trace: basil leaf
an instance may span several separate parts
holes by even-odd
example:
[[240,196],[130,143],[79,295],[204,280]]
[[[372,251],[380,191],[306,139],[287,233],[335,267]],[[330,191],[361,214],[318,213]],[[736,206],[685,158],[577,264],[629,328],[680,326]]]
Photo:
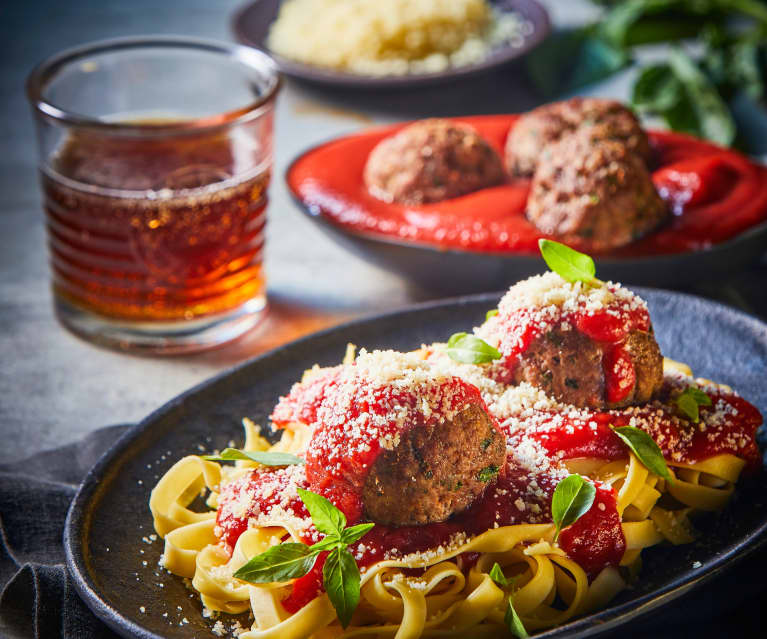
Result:
[[317,553],[332,550],[337,547],[344,545],[339,536],[335,535],[328,535],[318,542],[310,546],[310,550]]
[[683,393],[692,396],[699,405],[712,406],[712,401],[708,394],[701,390],[696,386],[688,386]]
[[712,403],[711,398],[704,392],[694,386],[688,386],[680,395],[676,397],[675,402],[681,412],[695,423],[698,423],[700,419],[699,412],[699,406],[710,406]]
[[630,57],[626,51],[603,38],[594,36],[585,38],[582,43],[577,56],[574,67],[568,81],[568,86],[571,90],[604,79],[626,66],[630,61]]
[[354,558],[348,550],[336,547],[327,557],[323,570],[323,583],[329,598],[337,613],[340,622],[343,628],[347,627],[360,599],[360,575],[358,567]]
[[303,543],[282,543],[252,558],[234,573],[235,577],[251,583],[270,583],[283,581],[304,576],[310,571],[314,564],[317,554]]
[[527,639],[529,636],[521,620],[513,606],[511,597],[508,598],[508,606],[504,617],[504,621],[512,635],[520,639]]
[[497,308],[495,309],[487,310],[485,318],[486,321],[495,316],[498,315],[499,311]]
[[627,65],[631,58],[625,50],[614,46],[598,33],[597,29],[591,26],[582,28],[574,29],[559,29],[546,38],[542,43],[526,56],[526,70],[529,79],[537,91],[546,98],[552,98],[563,93],[570,93],[585,85],[608,77]]
[[691,58],[683,50],[675,48],[668,53],[668,62],[671,69],[684,87],[698,122],[701,135],[707,139],[725,146],[729,146],[735,138],[736,128],[734,120],[728,108],[714,86]]
[[266,466],[281,466],[305,464],[305,460],[292,454],[279,452],[253,451],[247,451],[230,448],[226,448],[218,455],[204,455],[200,458],[210,461],[234,461],[238,460],[253,461]]
[[546,98],[553,98],[569,88],[568,77],[573,69],[581,48],[589,33],[589,29],[563,29],[554,31],[538,46],[525,57],[526,74],[537,92]]
[[495,562],[489,574],[490,577],[494,582],[503,587],[508,587],[514,584],[517,578],[507,578],[504,574],[499,564]]
[[596,489],[594,485],[577,474],[571,474],[559,482],[554,492],[551,505],[552,515],[556,527],[555,538],[556,542],[562,529],[574,523],[590,509],[595,499]]
[[341,535],[340,541],[345,544],[351,544],[357,541],[367,534],[374,526],[374,523],[373,522],[360,524],[344,529]]
[[496,349],[478,337],[464,333],[459,333],[452,336],[448,342],[447,355],[453,360],[461,363],[474,364],[482,364],[501,358],[501,353]]
[[645,432],[637,428],[630,426],[616,428],[611,426],[612,429],[631,450],[648,470],[672,483],[673,479],[667,466],[661,450],[652,438]]
[[327,535],[341,536],[343,530],[346,526],[346,518],[344,514],[325,498],[317,494],[310,491],[299,488],[297,490],[299,495],[307,509],[317,530]]
[[544,260],[551,270],[557,273],[564,279],[570,282],[581,281],[590,284],[602,283],[595,278],[595,264],[591,257],[575,250],[564,244],[554,241],[541,238],[539,242],[539,249]]
[[641,111],[664,112],[674,107],[681,100],[684,89],[667,64],[649,66],[641,71],[634,85],[631,101],[634,106]]
[[454,347],[460,340],[467,336],[467,332],[460,332],[452,335],[449,339],[447,343],[447,347],[450,348]]

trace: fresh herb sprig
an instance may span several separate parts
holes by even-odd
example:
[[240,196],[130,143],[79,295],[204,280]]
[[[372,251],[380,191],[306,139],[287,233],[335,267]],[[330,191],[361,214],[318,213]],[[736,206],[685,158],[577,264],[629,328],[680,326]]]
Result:
[[301,543],[282,543],[252,558],[234,573],[235,577],[251,583],[272,583],[305,576],[312,568],[320,552],[328,552],[323,569],[323,585],[343,627],[347,627],[360,600],[360,573],[356,562],[348,547],[363,537],[374,527],[374,523],[365,523],[346,528],[346,516],[326,499],[318,494],[299,488],[298,493],[309,513],[316,529],[325,535],[323,539],[311,546]]
[[501,353],[495,348],[476,336],[463,332],[452,334],[448,341],[447,346],[447,353],[450,359],[461,363],[474,364],[485,364],[502,357]]
[[[507,599],[507,608],[504,616],[504,620],[511,634],[519,639],[527,639],[529,636],[520,618],[513,605],[511,595]],[[496,562],[493,566],[489,574],[493,581],[503,588],[511,587],[517,578],[507,578],[504,574],[499,564]]]
[[742,93],[763,106],[767,92],[767,5],[757,0],[628,0],[617,2],[600,1],[608,7],[598,22],[580,28],[553,34],[527,58],[528,74],[545,98],[552,99],[561,94],[571,94],[580,87],[605,78],[635,62],[635,46],[654,43],[676,43],[695,37],[699,46],[692,50],[676,47],[663,62],[641,67],[634,84],[632,101],[638,110],[660,116],[670,128],[703,137],[724,145],[732,144],[738,132],[729,104]]
[[675,398],[675,403],[680,412],[695,423],[700,422],[700,417],[699,406],[712,406],[712,400],[705,392],[694,386],[688,386],[684,391]]
[[590,285],[598,286],[604,283],[595,277],[596,268],[593,259],[588,255],[577,251],[564,244],[551,240],[540,238],[538,244],[542,257],[551,270],[558,274],[567,281],[572,283],[580,281]]
[[210,461],[235,461],[240,460],[256,462],[266,466],[276,466],[299,465],[304,464],[305,460],[297,456],[288,453],[260,451],[248,451],[231,448],[226,448],[217,455],[204,455],[200,458]]
[[673,477],[669,470],[661,450],[653,439],[645,432],[635,427],[630,426],[616,427],[610,426],[616,435],[625,443],[647,469],[671,483],[673,483]]
[[562,529],[573,524],[591,508],[596,495],[596,489],[593,483],[588,481],[578,474],[571,474],[560,481],[554,491],[551,508],[554,522],[556,527],[554,541],[556,542]]

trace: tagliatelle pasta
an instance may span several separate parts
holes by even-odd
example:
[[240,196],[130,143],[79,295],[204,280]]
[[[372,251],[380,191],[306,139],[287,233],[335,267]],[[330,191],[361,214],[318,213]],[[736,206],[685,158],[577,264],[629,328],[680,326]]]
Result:
[[[243,450],[228,449],[213,459],[190,455],[180,460],[160,479],[149,500],[156,531],[166,542],[161,563],[172,573],[188,578],[208,613],[251,613],[251,628],[239,634],[243,639],[366,637],[495,637],[547,629],[604,607],[640,573],[642,551],[660,543],[683,544],[695,541],[694,514],[724,509],[742,472],[759,468],[755,431],[763,419],[757,410],[728,387],[693,377],[689,367],[661,357],[645,302],[617,284],[567,280],[551,272],[515,285],[481,327],[409,353],[347,349],[342,365],[310,369],[277,404],[270,418],[281,437],[272,445],[247,418]],[[202,495],[208,510],[190,507]]]
[[[233,577],[233,573],[251,558],[284,541],[303,541],[302,530],[290,517],[245,529],[229,553],[217,533],[216,512],[223,487],[260,467],[254,462],[238,461],[231,467],[190,455],[178,461],[156,485],[150,503],[156,530],[166,540],[162,563],[171,573],[190,578],[206,609],[228,613],[252,612],[252,628],[239,635],[242,639],[304,637],[376,637],[467,636],[499,636],[505,632],[504,607],[508,594],[528,631],[554,626],[605,606],[625,586],[643,549],[662,542],[689,543],[695,538],[688,516],[696,510],[716,510],[724,507],[746,462],[733,454],[718,454],[695,463],[670,463],[675,478],[672,484],[649,472],[631,452],[620,460],[577,457],[564,461],[567,470],[592,478],[613,489],[626,547],[617,565],[609,565],[590,575],[554,541],[554,527],[551,523],[515,524],[491,529],[449,547],[398,559],[385,559],[368,564],[362,573],[359,604],[351,625],[342,630],[327,595],[321,592],[295,612],[287,612],[282,603],[291,592],[292,583],[250,584]],[[281,441],[271,446],[247,420],[245,450],[304,453],[312,432],[305,423],[293,422],[283,429]],[[495,563],[517,579],[511,588],[502,588],[488,574]],[[203,492],[211,509],[202,513],[190,510],[189,504]],[[319,371],[309,371],[304,380],[317,379]],[[670,497],[677,506],[659,505]]]

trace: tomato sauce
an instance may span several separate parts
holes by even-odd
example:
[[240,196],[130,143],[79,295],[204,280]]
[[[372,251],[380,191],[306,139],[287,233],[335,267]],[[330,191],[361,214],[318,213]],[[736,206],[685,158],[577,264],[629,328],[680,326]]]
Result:
[[[403,123],[392,127],[379,128],[329,142],[310,151],[297,160],[288,172],[287,179],[291,191],[310,211],[354,232],[440,248],[492,253],[538,254],[538,239],[545,236],[525,218],[530,179],[512,178],[505,184],[436,203],[420,205],[403,205],[382,202],[369,194],[363,181],[363,170],[369,153],[378,142],[407,125]],[[615,252],[601,255],[637,256],[686,252],[704,249],[725,241],[767,219],[767,168],[755,164],[741,154],[682,134],[652,131],[649,136],[655,151],[654,182],[661,196],[668,202],[673,214],[670,221],[658,230]],[[502,155],[508,131],[517,119],[516,114],[457,118],[453,120],[470,124]]]
[[[497,478],[470,507],[445,521],[421,526],[387,526],[379,524],[350,548],[361,570],[379,561],[423,553],[433,560],[435,549],[457,547],[472,537],[501,526],[551,522],[551,500],[557,484],[567,473],[561,462],[569,458],[592,457],[608,460],[625,459],[629,451],[609,426],[633,425],[646,431],[657,442],[668,461],[694,462],[726,451],[746,460],[752,469],[758,467],[759,455],[754,434],[762,419],[756,408],[732,392],[707,390],[713,405],[701,408],[699,425],[677,415],[671,397],[681,389],[680,383],[667,381],[660,401],[644,406],[604,412],[575,409],[565,412],[539,410],[526,417],[525,428],[502,427],[511,451]],[[256,470],[225,485],[219,499],[216,533],[229,553],[249,525],[278,525],[281,517],[295,518],[302,540],[309,545],[321,539],[296,491],[296,486],[322,493],[347,516],[348,526],[365,519],[360,493],[367,473],[381,450],[380,437],[412,425],[421,397],[406,387],[374,386],[356,378],[350,389],[336,393],[343,381],[338,368],[325,370],[305,383],[295,385],[289,396],[282,398],[274,413],[288,421],[309,415],[317,419],[304,466]],[[626,549],[614,488],[594,480],[597,497],[588,512],[560,533],[559,546],[593,578],[605,567],[618,565]],[[308,575],[295,580],[282,607],[294,613],[322,592],[323,552]],[[469,402],[483,402],[476,388],[455,377],[428,388],[447,411]],[[616,326],[599,323],[581,328],[594,337],[617,339],[623,334]],[[541,451],[540,460],[520,457],[524,439],[533,440]],[[388,419],[394,406],[403,406],[415,411],[406,420],[395,423]],[[346,399],[335,422],[323,410]],[[456,559],[465,570],[473,557]]]
[[754,471],[760,467],[760,456],[755,433],[762,422],[762,416],[754,406],[739,396],[725,391],[708,392],[713,405],[699,407],[700,420],[697,424],[679,414],[671,400],[671,388],[667,383],[661,392],[666,401],[613,411],[599,412],[582,409],[566,413],[541,411],[531,418],[529,428],[521,432],[508,433],[507,437],[513,446],[522,436],[532,438],[542,445],[551,456],[562,459],[589,457],[611,461],[626,458],[629,450],[610,427],[634,426],[648,433],[658,445],[668,462],[692,464],[720,454],[732,454],[746,461],[747,469]]
[[[528,490],[531,479],[529,472],[511,462],[503,468],[497,481],[471,507],[446,521],[419,526],[394,527],[377,524],[365,537],[350,548],[362,569],[384,559],[397,559],[416,553],[425,553],[441,547],[446,548],[458,537],[467,539],[497,527],[534,522],[551,522],[550,501],[560,477],[557,473],[536,472],[534,477],[539,489],[537,497]],[[617,566],[626,550],[614,489],[595,481],[597,488],[596,498],[590,510],[573,525],[563,530],[558,543],[571,558],[578,562],[591,577],[608,565]],[[221,495],[217,524],[221,529],[220,536],[231,554],[237,539],[247,528],[249,519],[269,510],[273,504],[285,499],[285,494],[293,492],[287,484],[267,498],[257,497],[252,500],[246,513],[239,517],[221,514],[227,511],[226,505],[239,497],[242,490],[254,487],[273,471],[254,471],[250,475],[230,483]],[[288,612],[295,612],[322,592],[322,568],[326,554],[322,552],[311,571],[294,582],[292,591],[282,604]],[[291,497],[287,499],[296,515],[309,517],[300,500]],[[303,541],[310,545],[316,541],[308,533]],[[344,506],[331,495],[330,501],[339,507]]]

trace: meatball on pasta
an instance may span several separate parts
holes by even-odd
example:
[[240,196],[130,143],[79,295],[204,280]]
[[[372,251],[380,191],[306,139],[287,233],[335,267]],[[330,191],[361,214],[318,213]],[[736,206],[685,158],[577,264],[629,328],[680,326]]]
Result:
[[511,381],[528,383],[544,391],[550,396],[571,405],[595,409],[615,408],[649,401],[663,383],[663,358],[653,335],[652,326],[645,302],[622,286],[610,283],[597,286],[567,282],[554,272],[522,281],[511,288],[499,305],[499,313],[487,321],[479,330],[480,335],[499,349],[503,356],[501,368]]

